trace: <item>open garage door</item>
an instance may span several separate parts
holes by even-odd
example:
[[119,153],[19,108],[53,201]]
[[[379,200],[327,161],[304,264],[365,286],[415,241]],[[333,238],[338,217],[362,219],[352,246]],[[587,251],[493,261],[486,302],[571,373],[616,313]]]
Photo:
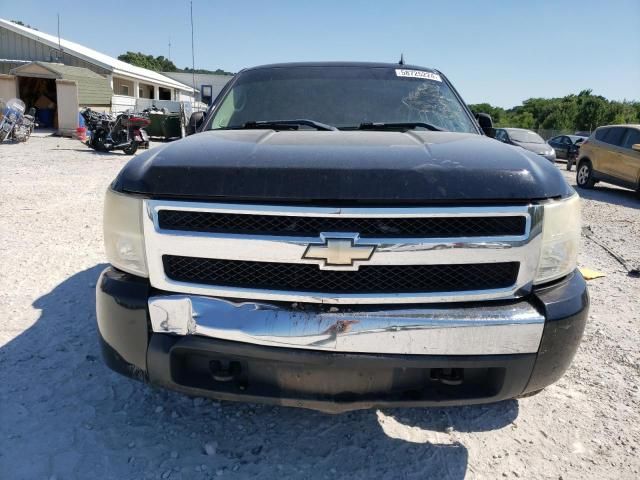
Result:
[[32,108],[36,108],[36,116],[38,124],[44,128],[58,128],[57,115],[57,93],[55,77],[50,78],[36,77],[18,76],[18,93],[19,97],[26,105],[27,111]]
[[53,128],[63,135],[72,135],[78,126],[79,106],[90,106],[94,108],[110,108],[112,94],[111,87],[107,78],[85,68],[46,62],[33,62],[12,69],[11,74],[15,75],[18,79],[19,98],[23,100],[28,108],[33,107],[37,109],[36,115],[41,125]]

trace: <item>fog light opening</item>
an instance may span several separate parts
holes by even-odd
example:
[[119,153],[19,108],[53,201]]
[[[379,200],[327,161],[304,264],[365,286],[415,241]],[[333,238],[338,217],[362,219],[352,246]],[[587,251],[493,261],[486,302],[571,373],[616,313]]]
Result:
[[209,364],[211,374],[214,380],[220,382],[230,382],[239,378],[242,369],[240,363],[236,361],[216,360],[212,360]]
[[431,370],[430,375],[431,380],[439,382],[446,385],[461,385],[464,380],[464,370],[461,368],[436,368]]

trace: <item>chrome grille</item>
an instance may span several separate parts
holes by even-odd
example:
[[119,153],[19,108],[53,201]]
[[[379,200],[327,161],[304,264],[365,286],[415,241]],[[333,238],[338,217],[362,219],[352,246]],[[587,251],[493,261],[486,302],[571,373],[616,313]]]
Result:
[[518,271],[518,262],[448,265],[397,265],[363,266],[357,271],[333,271],[319,270],[316,265],[224,260],[166,255],[163,258],[164,269],[168,277],[175,281],[245,288],[259,288],[275,290],[294,290],[329,294],[338,293],[395,293],[440,292],[491,289],[509,287],[515,283]]
[[[366,207],[349,208],[253,205],[153,200],[146,200],[144,217],[145,243],[151,284],[161,290],[184,293],[243,299],[341,304],[428,303],[518,298],[530,291],[539,259],[543,209],[538,206],[493,206],[372,208]],[[350,238],[353,246],[374,245],[375,249],[370,258],[350,265],[324,265],[304,254],[309,245],[321,245],[328,238]]]
[[158,215],[160,229],[213,233],[229,233],[263,235],[302,236],[317,236],[324,232],[358,232],[362,238],[388,238],[403,237],[426,238],[503,236],[524,235],[526,227],[526,218],[521,216],[477,217],[458,217],[384,218],[312,217],[277,215],[263,215],[194,211],[173,210],[161,210]]

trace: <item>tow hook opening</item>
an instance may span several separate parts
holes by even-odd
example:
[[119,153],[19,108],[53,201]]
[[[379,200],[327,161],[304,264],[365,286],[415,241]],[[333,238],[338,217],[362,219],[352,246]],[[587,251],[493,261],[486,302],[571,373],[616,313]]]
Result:
[[464,380],[464,369],[460,368],[435,368],[431,370],[430,378],[433,381],[439,382],[446,385],[461,385]]
[[216,360],[209,361],[209,368],[213,379],[219,382],[230,382],[239,378],[242,370],[241,363],[236,361]]

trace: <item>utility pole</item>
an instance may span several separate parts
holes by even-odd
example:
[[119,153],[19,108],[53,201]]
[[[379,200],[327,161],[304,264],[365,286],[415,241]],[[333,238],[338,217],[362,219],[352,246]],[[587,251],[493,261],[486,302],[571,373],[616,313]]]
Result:
[[191,33],[192,55],[192,77],[193,99],[193,106],[192,111],[195,111],[196,94],[195,83],[195,65],[194,42],[194,37],[193,14],[193,1],[190,1],[191,26]]
[[169,36],[168,48],[169,52],[168,55],[168,59],[171,60],[171,37]]

